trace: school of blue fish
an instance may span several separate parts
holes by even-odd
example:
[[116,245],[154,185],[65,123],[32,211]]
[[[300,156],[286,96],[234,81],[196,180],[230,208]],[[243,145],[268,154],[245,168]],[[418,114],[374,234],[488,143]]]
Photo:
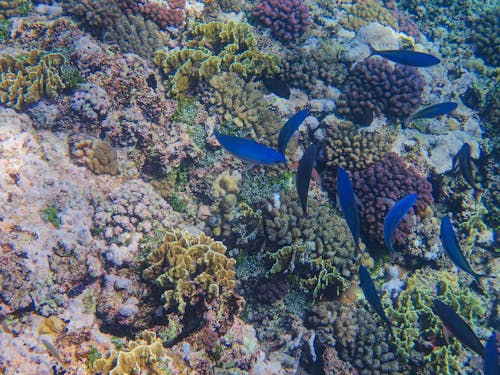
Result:
[[[309,114],[309,109],[303,109],[294,114],[284,125],[280,131],[277,150],[251,140],[222,134],[215,130],[214,134],[222,147],[239,159],[248,163],[250,167],[256,164],[271,165],[286,163],[285,153],[289,141]],[[493,332],[484,347],[470,326],[457,314],[453,308],[435,298],[431,307],[446,328],[465,346],[483,358],[483,371],[485,375],[500,375],[499,358],[495,333]],[[352,235],[356,250],[355,257],[359,251],[360,224],[358,207],[359,203],[348,174],[344,169],[339,167],[337,173],[337,205],[344,217]],[[444,216],[441,222],[440,237],[445,252],[457,267],[477,279],[483,277],[495,277],[490,275],[475,273],[461,250],[450,220],[448,216]],[[317,146],[313,143],[305,151],[299,162],[296,174],[296,188],[303,214],[307,217],[307,199],[310,182],[318,150]],[[386,216],[383,229],[385,243],[391,255],[395,252],[393,242],[395,230],[417,201],[418,195],[414,192],[396,202]],[[377,55],[396,63],[417,67],[428,67],[441,63],[438,58],[430,54],[409,50],[372,50],[368,58]],[[394,337],[393,326],[385,313],[375,286],[369,272],[364,266],[359,265],[359,282],[364,295],[370,306],[386,325],[392,337]],[[477,169],[471,157],[470,145],[465,142],[453,159],[452,169],[459,172],[470,187],[476,191],[480,191],[475,182]],[[409,117],[408,121],[438,117],[450,113],[458,107],[456,102],[443,102],[423,108]],[[263,82],[266,88],[279,97],[289,99],[290,91],[285,83],[276,78],[264,78]]]

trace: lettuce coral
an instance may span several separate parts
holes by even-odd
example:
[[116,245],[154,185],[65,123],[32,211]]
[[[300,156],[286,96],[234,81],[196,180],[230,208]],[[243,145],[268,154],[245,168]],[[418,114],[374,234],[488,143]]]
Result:
[[183,36],[187,39],[186,47],[171,51],[161,50],[156,52],[154,62],[159,66],[167,77],[165,84],[171,94],[178,95],[191,89],[202,80],[205,80],[222,71],[238,73],[242,78],[247,78],[264,73],[269,74],[278,73],[279,56],[261,52],[257,47],[257,42],[250,25],[246,23],[222,22],[211,22],[197,25]]
[[0,56],[0,102],[16,109],[20,109],[25,104],[36,102],[45,96],[52,97],[56,97],[59,91],[63,90],[67,86],[62,78],[63,74],[63,66],[65,62],[64,56],[58,53],[47,53],[37,50],[32,50],[29,54],[24,53],[13,56],[9,55]]
[[188,305],[191,307],[208,305],[215,297],[224,299],[234,295],[235,277],[234,267],[236,260],[225,255],[226,249],[222,242],[216,241],[202,233],[198,236],[185,231],[175,230],[166,233],[163,243],[160,247],[152,251],[147,257],[147,266],[142,275],[147,280],[152,280],[163,292],[164,305],[167,310],[174,310],[183,315]]

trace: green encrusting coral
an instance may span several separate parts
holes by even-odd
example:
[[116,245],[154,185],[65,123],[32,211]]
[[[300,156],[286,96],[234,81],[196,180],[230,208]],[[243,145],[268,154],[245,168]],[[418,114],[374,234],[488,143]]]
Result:
[[246,23],[222,22],[211,22],[196,25],[192,30],[185,33],[186,47],[171,51],[161,50],[156,52],[154,61],[163,71],[167,78],[165,82],[167,89],[174,95],[178,95],[187,91],[203,80],[207,79],[223,71],[236,73],[242,77],[247,78],[264,73],[271,74],[279,72],[279,57],[275,55],[261,52],[257,47],[257,42],[250,25]]
[[[436,343],[441,343],[442,322],[439,317],[435,315],[431,307],[434,297],[449,305],[477,332],[476,326],[482,323],[486,313],[485,302],[468,288],[460,286],[457,274],[446,271],[439,272],[422,270],[418,270],[408,278],[406,287],[400,294],[394,306],[390,303],[387,294],[382,297],[386,312],[395,324],[394,330],[398,357],[402,363],[413,368],[425,368],[432,373],[441,374],[450,374],[463,373],[463,363],[459,357],[466,350],[459,341],[452,337],[448,346],[444,341],[443,345]],[[422,347],[427,342],[434,342],[432,350],[426,355],[414,349],[418,346]]]
[[7,54],[0,56],[0,102],[19,110],[23,105],[36,102],[45,96],[50,97],[55,97],[67,86],[62,78],[64,74],[63,67],[65,63],[65,59],[63,55],[58,53],[45,53],[38,50],[34,50],[29,53],[23,53],[13,56]]

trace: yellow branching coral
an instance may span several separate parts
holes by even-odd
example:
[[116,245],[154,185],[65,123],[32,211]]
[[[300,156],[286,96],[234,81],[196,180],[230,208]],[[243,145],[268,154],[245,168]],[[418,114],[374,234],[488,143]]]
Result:
[[56,53],[45,54],[39,50],[34,50],[27,54],[20,54],[15,56],[7,55],[0,56],[0,102],[19,110],[23,104],[27,104],[35,102],[45,96],[52,97],[56,97],[59,91],[65,88],[66,86],[62,79],[63,74],[62,70],[65,60],[62,54]]
[[257,43],[250,25],[246,23],[222,22],[211,22],[204,24],[199,24],[191,31],[184,34],[188,40],[186,48],[169,51],[161,50],[156,52],[154,61],[164,72],[167,76],[166,85],[172,94],[177,95],[186,91],[193,87],[201,80],[208,79],[221,71],[234,72],[245,78],[264,73],[278,73],[279,56],[264,53],[257,49]]
[[101,359],[97,359],[92,367],[93,373],[97,373],[115,375],[144,374],[158,375],[166,373],[165,369],[168,369],[165,350],[160,339],[156,338],[155,334],[151,332],[143,332],[137,340],[128,343],[129,351],[111,351],[108,355]]
[[215,298],[229,296],[233,294],[235,283],[235,274],[234,267],[236,260],[225,255],[226,249],[222,242],[216,241],[202,233],[198,236],[185,231],[175,230],[166,234],[162,245],[150,253],[147,258],[149,267],[144,270],[143,275],[145,279],[152,280],[161,288],[165,290],[163,297],[165,301],[165,309],[176,310],[183,315],[188,304],[192,306],[197,305],[201,302],[207,305]]
[[224,120],[232,123],[238,127],[247,129],[252,137],[256,139],[276,139],[282,125],[278,115],[269,109],[269,106],[263,98],[262,94],[257,88],[257,83],[253,82],[247,82],[234,73],[221,73],[211,78],[209,82],[214,91],[210,98],[210,102],[216,105],[215,110],[222,116]]
[[343,5],[347,13],[347,18],[341,21],[345,27],[351,30],[356,30],[367,23],[374,22],[378,22],[386,26],[390,26],[397,31],[398,27],[397,22],[388,9],[387,10],[379,0],[364,0],[352,5]]

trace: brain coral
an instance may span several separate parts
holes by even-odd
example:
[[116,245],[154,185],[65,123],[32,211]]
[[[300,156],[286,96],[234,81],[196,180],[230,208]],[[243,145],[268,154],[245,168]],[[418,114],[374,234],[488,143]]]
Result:
[[312,259],[318,258],[329,259],[338,272],[344,277],[349,278],[355,266],[354,251],[354,246],[350,232],[343,218],[339,216],[325,203],[320,204],[319,200],[309,198],[308,211],[309,217],[303,215],[296,192],[294,190],[281,195],[281,203],[279,208],[269,204],[264,213],[264,229],[268,240],[280,247],[295,245],[304,245],[308,250],[308,256]]
[[226,248],[221,242],[216,241],[202,233],[198,236],[185,231],[176,230],[166,233],[162,245],[147,256],[147,267],[143,273],[143,277],[154,282],[163,292],[164,305],[167,310],[172,310],[184,315],[187,307],[194,308],[206,307],[216,298],[224,299],[234,296],[235,276],[234,266],[237,260],[225,256]]
[[[394,203],[410,193],[418,193],[418,199],[413,209],[409,211],[422,216],[426,216],[426,208],[433,203],[432,190],[431,184],[412,167],[407,167],[403,160],[395,153],[389,153],[383,160],[375,163],[366,169],[352,172],[351,177],[354,189],[363,204],[360,210],[361,222],[361,229],[368,237],[372,241],[384,244],[383,233],[383,226],[385,217]],[[394,243],[398,245],[404,244],[406,239],[413,229],[411,222],[403,220],[395,231]]]
[[339,98],[337,105],[338,113],[362,125],[369,125],[373,119],[374,115],[384,114],[390,118],[398,118],[407,116],[413,112],[421,102],[421,96],[425,83],[416,68],[397,64],[393,67],[390,63],[383,59],[375,58],[370,58],[356,65],[352,70],[343,88],[344,93]]
[[271,33],[278,38],[286,42],[289,42],[296,39],[303,34],[305,30],[310,23],[309,18],[309,10],[307,6],[303,4],[302,0],[262,0],[255,8],[253,12],[254,16],[262,23],[266,26],[271,28]]
[[52,97],[56,97],[59,91],[63,90],[67,86],[63,80],[63,66],[65,62],[64,56],[58,53],[45,53],[37,50],[33,50],[29,53],[19,54],[15,56],[7,55],[0,56],[0,102],[14,108],[19,109],[25,104],[33,103],[39,100],[44,96]]
[[168,51],[161,50],[156,52],[154,61],[163,71],[167,77],[165,84],[172,94],[178,95],[196,86],[200,80],[207,79],[222,71],[237,73],[244,78],[249,78],[263,73],[272,74],[279,72],[279,57],[275,55],[264,53],[257,49],[257,43],[250,25],[246,23],[222,22],[211,22],[204,24],[197,24],[194,29],[184,34],[187,41],[185,48]]

